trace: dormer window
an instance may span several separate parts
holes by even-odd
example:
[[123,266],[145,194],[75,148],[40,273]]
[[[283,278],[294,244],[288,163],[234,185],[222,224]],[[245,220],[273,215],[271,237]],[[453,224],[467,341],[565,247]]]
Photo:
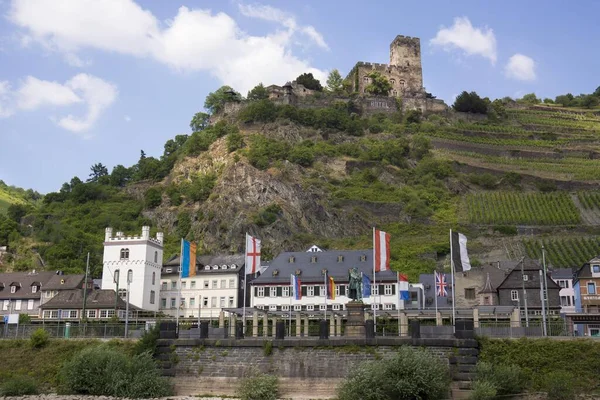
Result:
[[338,255],[337,260],[338,263],[340,263],[344,261],[344,256],[342,255]]
[[366,262],[366,255],[361,255],[360,257],[360,261],[362,262]]
[[208,265],[207,264],[204,268],[204,270],[210,270],[210,266]]
[[317,258],[316,256],[312,256],[311,259],[311,263],[315,263],[317,262]]
[[120,250],[120,259],[124,260],[128,260],[129,258],[129,250],[128,248],[124,248]]
[[16,285],[12,285],[11,288],[11,293],[14,293],[12,294],[16,293],[17,287]]
[[600,265],[592,265],[592,272],[595,273],[600,273]]
[[38,287],[35,285],[34,284],[31,288],[32,293],[37,293]]
[[295,258],[294,256],[290,256],[289,259],[289,263],[293,263],[295,262]]

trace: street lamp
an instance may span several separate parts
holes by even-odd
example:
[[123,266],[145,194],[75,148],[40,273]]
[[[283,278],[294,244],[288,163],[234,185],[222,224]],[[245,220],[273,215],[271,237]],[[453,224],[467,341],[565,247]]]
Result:
[[130,285],[132,281],[132,269],[128,270],[127,279],[127,286],[126,301],[126,305],[125,326],[125,338],[129,337],[128,336],[128,332],[129,312],[129,305],[130,289]]

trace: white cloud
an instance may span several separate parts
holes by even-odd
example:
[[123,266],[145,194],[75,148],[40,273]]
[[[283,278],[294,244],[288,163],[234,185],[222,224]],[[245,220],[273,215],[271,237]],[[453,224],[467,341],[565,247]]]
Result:
[[509,78],[525,81],[532,81],[536,79],[535,65],[536,67],[535,61],[531,58],[522,54],[517,53],[510,57],[508,62],[505,67],[505,75]]
[[32,76],[27,76],[16,90],[11,90],[8,82],[0,82],[0,117],[7,117],[18,111],[33,111],[45,107],[62,108],[75,105],[84,105],[87,109],[85,115],[79,117],[69,114],[58,118],[54,117],[50,118],[63,128],[78,133],[84,132],[92,128],[104,110],[112,104],[116,99],[118,92],[114,85],[94,76],[82,73],[75,76],[63,84],[53,81],[41,80]]
[[13,0],[8,16],[11,22],[22,28],[21,33],[28,43],[34,41],[51,50],[60,52],[73,62],[81,61],[77,54],[82,49],[93,49],[141,57],[151,58],[182,72],[197,71],[207,71],[224,83],[230,85],[243,93],[260,82],[281,84],[304,72],[311,72],[319,79],[325,80],[327,72],[311,67],[308,61],[301,59],[292,54],[293,36],[297,34],[304,35],[323,49],[328,46],[320,33],[313,26],[299,26],[293,15],[269,6],[238,6],[242,15],[277,23],[284,28],[263,36],[252,36],[243,32],[232,18],[224,13],[213,13],[209,10],[180,7],[174,18],[164,22],[159,21],[154,15],[131,0],[115,0],[109,1],[87,0],[70,1],[66,0]]
[[132,119],[131,118],[129,115],[125,115],[124,118],[125,121],[127,122],[131,122]]
[[467,55],[479,55],[489,59],[492,64],[496,64],[497,56],[496,39],[492,29],[487,27],[482,28],[474,28],[467,17],[458,17],[454,19],[454,25],[449,28],[442,27],[437,33],[435,37],[430,40],[430,45],[439,46],[448,51],[455,49],[460,49]]

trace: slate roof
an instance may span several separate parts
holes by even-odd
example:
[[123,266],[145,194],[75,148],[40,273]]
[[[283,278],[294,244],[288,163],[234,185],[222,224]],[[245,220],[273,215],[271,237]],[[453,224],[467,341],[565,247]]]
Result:
[[[269,267],[257,278],[253,281],[252,285],[283,284],[289,284],[291,275],[295,274],[298,269],[301,273],[300,278],[302,283],[324,283],[323,269],[327,269],[330,276],[334,278],[336,283],[348,283],[348,272],[351,268],[355,267],[373,280],[373,249],[367,250],[348,250],[313,252],[285,252],[281,253],[271,261]],[[377,282],[397,282],[397,273],[391,271],[377,272]],[[312,257],[316,257],[316,262],[311,262]],[[294,262],[290,262],[290,257],[294,257]],[[364,256],[365,261],[361,261],[361,256]],[[338,259],[339,255],[343,258]]]
[[[533,276],[524,283],[526,289],[540,289],[539,278],[539,271],[543,268],[538,261],[530,259],[525,259],[523,262],[523,271],[526,275]],[[510,289],[522,289],[523,285],[523,281],[521,275],[521,266],[519,262],[517,262],[514,268],[501,284],[497,286],[497,290]],[[548,281],[548,289],[561,289],[548,275],[547,283]]]
[[83,282],[85,278],[85,274],[75,274],[71,275],[53,275],[51,279],[44,285],[43,290],[63,290],[74,289],[83,287]]
[[[236,254],[234,255],[201,255],[196,257],[196,276],[202,275],[206,275],[234,273],[238,273],[244,266],[245,259],[244,254]],[[180,264],[180,256],[174,256],[163,265],[162,272],[162,276],[178,275]],[[210,270],[205,270],[204,266],[211,266]],[[228,265],[228,269],[220,269],[224,265]],[[219,266],[219,269],[212,269],[215,265]],[[230,265],[236,265],[236,268],[232,269]],[[170,268],[172,272],[167,272]]]
[[[40,306],[41,309],[83,309],[83,289],[73,289],[61,291],[55,296],[47,302]],[[113,290],[88,290],[87,294],[86,309],[114,309],[116,292]],[[126,309],[126,302],[119,297],[117,301],[117,309]],[[129,306],[130,310],[140,310],[131,304]]]
[[600,259],[600,256],[596,256],[598,257],[595,257],[589,262],[584,263],[576,272],[574,282],[578,281],[579,279],[586,278],[593,278],[591,267],[592,264],[596,265],[598,260]]
[[[435,279],[434,274],[420,274],[419,278],[419,282],[423,284],[424,290],[424,294],[426,299],[431,299],[431,304],[427,304],[427,307],[435,307]],[[444,308],[452,306],[447,300],[448,298],[452,296],[451,277],[451,273],[444,273],[446,279],[447,285],[446,289],[448,293],[448,297],[439,297],[437,300],[438,308]]]
[[575,272],[570,268],[566,268],[564,269],[556,269],[550,272],[552,279],[574,279]]
[[[54,272],[44,271],[40,272],[22,272],[0,273],[0,300],[19,299],[40,299],[40,290],[44,289],[46,284],[55,274]],[[35,282],[37,286],[41,286],[36,293],[32,293],[32,287]],[[17,287],[16,293],[11,293],[11,284],[15,284]]]

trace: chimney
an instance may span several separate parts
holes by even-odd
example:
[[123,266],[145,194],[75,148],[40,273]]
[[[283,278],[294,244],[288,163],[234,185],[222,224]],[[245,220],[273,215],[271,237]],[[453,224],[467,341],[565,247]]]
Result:
[[105,230],[105,242],[109,241],[112,237],[112,229],[111,227],[107,227]]
[[156,237],[157,241],[158,240],[162,245],[164,241],[164,233],[162,232],[157,232]]
[[150,227],[148,226],[143,226],[142,229],[142,239],[146,239],[146,240],[150,238]]

